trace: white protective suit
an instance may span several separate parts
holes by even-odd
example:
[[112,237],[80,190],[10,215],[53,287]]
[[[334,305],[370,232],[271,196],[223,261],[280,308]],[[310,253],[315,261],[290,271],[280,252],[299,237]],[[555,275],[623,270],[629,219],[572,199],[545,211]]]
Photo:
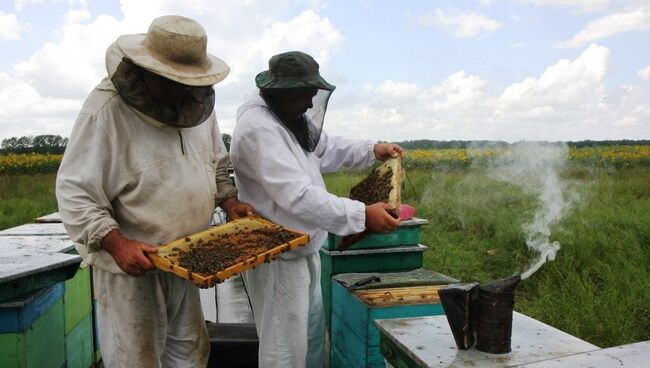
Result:
[[364,169],[374,162],[374,142],[346,139],[329,135],[323,131],[314,153],[305,152],[293,135],[273,114],[259,95],[254,95],[239,108],[231,146],[231,157],[235,170],[235,178],[240,200],[250,203],[260,215],[274,222],[309,234],[311,239],[308,245],[282,255],[280,259],[244,273],[243,278],[252,306],[260,342],[259,360],[261,367],[323,367],[324,315],[320,285],[320,263],[319,250],[329,232],[344,235],[362,232],[365,227],[365,204],[327,193],[321,173],[337,171],[342,168]]
[[217,202],[237,194],[226,173],[229,161],[214,114],[197,127],[179,129],[162,124],[136,111],[122,101],[110,80],[105,79],[94,89],[85,102],[75,124],[57,177],[56,192],[60,214],[66,229],[86,263],[93,266],[94,289],[97,300],[101,352],[106,367],[197,367],[206,365],[209,353],[209,343],[197,289],[194,285],[171,274],[153,271],[140,278],[131,277],[122,272],[110,255],[100,247],[101,241],[112,229],[119,229],[126,238],[157,245],[171,241],[208,228]]

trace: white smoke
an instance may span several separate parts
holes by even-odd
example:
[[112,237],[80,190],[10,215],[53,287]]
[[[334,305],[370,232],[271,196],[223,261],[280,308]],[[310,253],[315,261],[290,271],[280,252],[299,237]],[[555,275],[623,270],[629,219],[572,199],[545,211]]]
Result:
[[490,160],[489,175],[498,180],[521,186],[526,192],[536,195],[539,200],[539,207],[532,221],[523,225],[523,229],[526,234],[526,243],[529,249],[536,251],[540,255],[522,275],[522,279],[526,279],[540,268],[545,262],[554,260],[560,245],[557,241],[550,242],[551,227],[557,224],[571,208],[576,200],[576,192],[570,191],[566,182],[562,180],[560,174],[565,167],[568,158],[569,148],[565,143],[531,143],[525,142],[514,144],[502,155]]

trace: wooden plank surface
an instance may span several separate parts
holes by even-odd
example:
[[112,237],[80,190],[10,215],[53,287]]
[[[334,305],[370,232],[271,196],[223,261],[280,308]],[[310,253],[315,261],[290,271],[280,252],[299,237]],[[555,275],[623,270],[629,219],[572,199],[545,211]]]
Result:
[[30,224],[26,224],[11,228],[0,231],[0,236],[42,236],[63,235],[67,235],[67,232],[64,227],[62,223],[32,223]]
[[558,357],[598,350],[598,347],[522,314],[515,312],[513,317],[512,352],[505,354],[488,354],[474,349],[466,350],[458,350],[445,316],[380,320],[375,322],[381,333],[381,352],[392,365],[402,367],[486,367],[511,367]]
[[644,341],[605,349],[568,356],[560,358],[547,360],[529,364],[522,366],[528,368],[599,368],[622,367],[650,367],[650,341]]
[[406,305],[413,304],[422,304],[426,303],[433,304],[440,304],[440,299],[437,291],[444,286],[441,285],[437,286],[421,286],[394,288],[363,290],[353,292],[367,305],[378,306]]
[[15,250],[11,251],[6,249],[0,249],[0,263],[2,266],[0,269],[0,283],[11,281],[27,276],[61,268],[69,265],[81,263],[81,257],[78,255],[59,253],[40,254],[27,251]]
[[73,251],[75,249],[73,241],[66,235],[57,235],[51,236],[46,235],[42,236],[0,236],[0,251],[4,252],[21,251],[36,253],[42,253],[46,254],[53,253],[65,253]]
[[48,215],[36,218],[35,221],[38,223],[58,223],[62,222],[61,218],[58,212],[54,212],[56,213],[48,214]]

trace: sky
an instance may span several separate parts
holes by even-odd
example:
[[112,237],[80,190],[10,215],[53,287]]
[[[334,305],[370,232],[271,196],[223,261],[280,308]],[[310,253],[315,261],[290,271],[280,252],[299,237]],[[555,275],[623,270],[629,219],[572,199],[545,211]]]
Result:
[[107,47],[122,34],[145,33],[154,17],[175,14],[193,18],[203,25],[208,35],[208,52],[226,61],[232,73],[216,87],[216,115],[223,133],[232,133],[237,107],[255,90],[254,76],[268,67],[268,58],[283,51],[300,50],[313,56],[319,63],[322,76],[337,87],[330,100],[324,128],[331,134],[355,138],[389,141],[422,139],[443,140],[567,141],[571,140],[650,139],[650,0],[478,0],[474,1],[316,0],[0,0],[0,139],[30,135],[56,134],[68,137],[85,96],[106,76],[104,57]]

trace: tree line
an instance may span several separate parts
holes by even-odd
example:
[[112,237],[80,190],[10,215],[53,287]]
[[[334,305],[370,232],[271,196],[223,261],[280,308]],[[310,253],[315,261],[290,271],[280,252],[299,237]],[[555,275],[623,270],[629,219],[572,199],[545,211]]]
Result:
[[[493,147],[506,147],[512,144],[507,142],[495,140],[479,140],[475,141],[457,140],[444,141],[436,140],[420,139],[422,140],[410,140],[399,142],[395,142],[406,149],[458,149],[470,148]],[[553,144],[565,143],[570,147],[583,148],[581,147],[615,146],[646,145],[650,145],[650,140],[629,140],[603,140],[599,141],[591,140],[576,141],[556,142],[550,142],[546,141],[537,143]]]
[[18,138],[14,137],[3,139],[0,148],[0,153],[4,154],[13,153],[30,153],[53,154],[61,154],[63,153],[68,142],[68,138],[61,137],[60,135],[38,135],[36,136],[23,136]]
[[[58,135],[38,135],[36,136],[26,136],[3,139],[0,148],[0,154],[17,153],[29,153],[60,154],[64,153],[69,138]],[[409,140],[400,142],[396,142],[406,149],[438,149],[484,147],[505,147],[511,144],[504,141],[492,140],[481,140],[477,141],[455,140],[446,141],[438,140],[421,139],[419,140]],[[618,146],[639,145],[650,145],[650,140],[607,140],[597,141],[593,140],[571,141],[563,142],[572,147]],[[225,145],[228,150],[230,149],[231,135],[223,133],[222,138]],[[544,142],[547,143],[559,143],[557,142]]]
[[[62,137],[59,135],[39,135],[35,136],[30,136],[14,137],[3,139],[0,145],[0,154],[19,153],[30,153],[53,154],[63,154],[69,140],[67,137]],[[229,134],[222,134],[223,141],[228,151],[230,147],[231,137]]]

